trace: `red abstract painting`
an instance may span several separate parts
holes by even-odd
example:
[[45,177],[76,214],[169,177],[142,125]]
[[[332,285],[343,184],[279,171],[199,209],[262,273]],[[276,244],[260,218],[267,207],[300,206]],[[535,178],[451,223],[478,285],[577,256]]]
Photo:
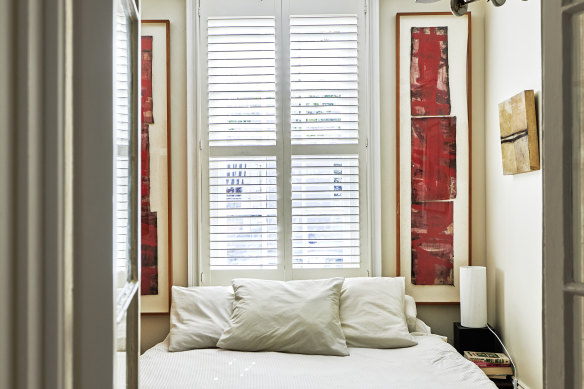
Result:
[[435,117],[431,118],[411,118],[411,191],[412,202],[444,200],[456,199],[457,190],[456,169],[456,117]]
[[150,207],[150,151],[149,124],[154,124],[152,110],[153,106],[152,91],[152,36],[145,36],[141,38],[142,47],[141,66],[142,70],[141,83],[141,110],[142,117],[141,140],[141,295],[158,295],[158,243],[157,216],[156,212],[151,212]]
[[412,203],[411,218],[411,243],[412,267],[411,282],[415,285],[453,285],[453,202],[429,202],[427,203]]
[[154,123],[153,116],[152,82],[152,48],[153,36],[141,36],[141,48],[142,52],[141,59],[141,102],[142,124],[150,124]]
[[448,53],[448,27],[412,27],[411,32],[411,60],[410,77],[411,99],[411,116],[449,115],[451,110],[449,80]]

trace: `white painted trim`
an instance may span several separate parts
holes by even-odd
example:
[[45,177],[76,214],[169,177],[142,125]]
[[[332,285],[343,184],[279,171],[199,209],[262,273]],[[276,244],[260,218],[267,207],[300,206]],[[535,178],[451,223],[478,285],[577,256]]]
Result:
[[115,1],[76,0],[73,9],[73,67],[75,78],[73,87],[74,159],[74,196],[73,223],[75,268],[74,273],[75,286],[74,293],[74,387],[88,389],[113,388],[115,381],[115,274],[113,262],[113,205],[112,196],[114,192],[113,155],[113,52]]
[[188,221],[187,225],[188,235],[187,263],[188,281],[188,286],[194,286],[199,284],[198,270],[198,246],[199,231],[198,227],[199,223],[198,212],[198,193],[199,189],[198,180],[198,158],[199,154],[197,144],[198,140],[197,131],[198,92],[197,91],[197,68],[198,58],[197,54],[198,42],[198,19],[199,0],[187,0],[186,24],[187,76],[187,193],[187,200],[188,204],[187,209]]
[[16,217],[15,221],[16,237],[16,248],[15,257],[19,259],[15,265],[16,276],[15,303],[15,365],[14,388],[41,387],[43,367],[42,357],[38,351],[43,349],[42,284],[42,268],[43,222],[42,208],[43,204],[42,165],[41,157],[43,133],[41,124],[43,108],[42,70],[43,62],[42,46],[45,42],[42,36],[42,6],[38,0],[25,0],[18,3],[16,7],[17,24],[16,69],[16,156]]
[[568,386],[572,355],[568,361],[566,357],[567,342],[573,339],[567,327],[565,297],[563,292],[565,272],[572,255],[571,239],[567,239],[572,233],[571,213],[572,209],[571,184],[571,165],[567,162],[571,160],[570,128],[565,124],[564,96],[570,96],[570,90],[564,91],[563,68],[560,64],[566,65],[566,61],[558,63],[558,58],[563,58],[565,52],[562,50],[563,40],[562,6],[560,1],[541,1],[542,27],[542,125],[541,132],[542,136],[543,216],[543,378],[544,388],[563,388]]
[[16,199],[15,182],[16,178],[15,147],[17,131],[6,130],[15,126],[15,94],[17,87],[14,75],[16,71],[15,54],[18,42],[15,15],[18,2],[0,2],[0,70],[0,86],[0,143],[0,187],[4,189],[0,191],[0,259],[0,282],[2,289],[0,296],[0,324],[0,360],[4,361],[0,366],[0,388],[13,388],[16,367],[15,360],[15,324],[14,315],[15,311],[16,291],[14,278],[16,261],[6,260],[10,258],[15,258],[16,248],[15,240],[16,236],[14,229],[16,217],[15,207]]
[[369,83],[368,89],[369,95],[368,105],[370,113],[369,161],[368,178],[369,185],[368,190],[369,197],[368,206],[369,215],[370,255],[371,276],[382,276],[381,229],[381,171],[380,108],[380,86],[379,21],[379,0],[366,0],[368,3],[366,16],[369,29],[368,47],[369,51],[369,67],[368,71]]
[[2,348],[9,352],[9,371],[1,370],[0,386],[15,388],[55,387],[68,389],[72,387],[72,256],[71,221],[72,157],[71,64],[72,24],[70,0],[23,0],[13,4],[9,10],[3,8],[14,23],[7,36],[12,42],[2,41],[2,54],[11,59],[11,64],[5,71],[10,81],[4,84],[2,98],[11,98],[10,111],[1,113],[8,124],[2,134],[3,147],[9,148],[9,154],[3,161],[2,182],[8,193],[2,206],[9,208],[8,214],[2,213],[2,221],[10,242],[8,258],[13,258],[6,275],[11,278],[7,284],[12,301],[9,307],[2,307],[3,316],[2,325],[7,321],[13,336]]
[[45,323],[43,336],[45,365],[44,384],[48,387],[73,388],[73,354],[73,268],[72,211],[73,170],[72,76],[72,0],[46,0],[45,5],[44,21],[45,27],[44,36],[49,42],[44,48],[44,124],[44,206],[44,217],[45,239],[43,253],[43,263]]

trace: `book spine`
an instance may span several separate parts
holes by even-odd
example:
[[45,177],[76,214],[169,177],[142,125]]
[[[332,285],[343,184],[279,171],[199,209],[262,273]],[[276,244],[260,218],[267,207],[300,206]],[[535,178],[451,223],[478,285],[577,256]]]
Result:
[[500,364],[510,364],[510,362],[511,361],[500,358],[484,358],[470,357],[468,359],[476,363],[477,362],[485,363]]
[[509,367],[511,366],[510,363],[494,363],[479,361],[473,361],[477,366],[482,367]]

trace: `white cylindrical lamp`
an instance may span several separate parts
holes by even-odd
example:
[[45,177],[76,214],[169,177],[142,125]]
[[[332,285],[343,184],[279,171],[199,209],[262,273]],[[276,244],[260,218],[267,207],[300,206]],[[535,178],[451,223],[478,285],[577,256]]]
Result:
[[460,269],[460,301],[461,325],[465,327],[478,328],[482,328],[487,326],[487,297],[486,274],[486,267],[482,266],[462,266]]

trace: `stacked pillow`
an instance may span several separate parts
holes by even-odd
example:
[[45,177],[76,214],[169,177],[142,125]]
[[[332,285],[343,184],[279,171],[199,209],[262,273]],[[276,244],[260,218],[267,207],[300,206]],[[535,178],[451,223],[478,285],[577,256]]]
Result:
[[295,353],[344,356],[349,354],[348,347],[393,348],[413,346],[417,343],[409,331],[416,328],[416,315],[415,302],[404,293],[404,277],[389,278],[337,278],[317,280],[281,281],[250,279],[234,279],[231,287],[173,287],[170,322],[169,351],[176,351],[215,347],[243,351],[275,351]]

